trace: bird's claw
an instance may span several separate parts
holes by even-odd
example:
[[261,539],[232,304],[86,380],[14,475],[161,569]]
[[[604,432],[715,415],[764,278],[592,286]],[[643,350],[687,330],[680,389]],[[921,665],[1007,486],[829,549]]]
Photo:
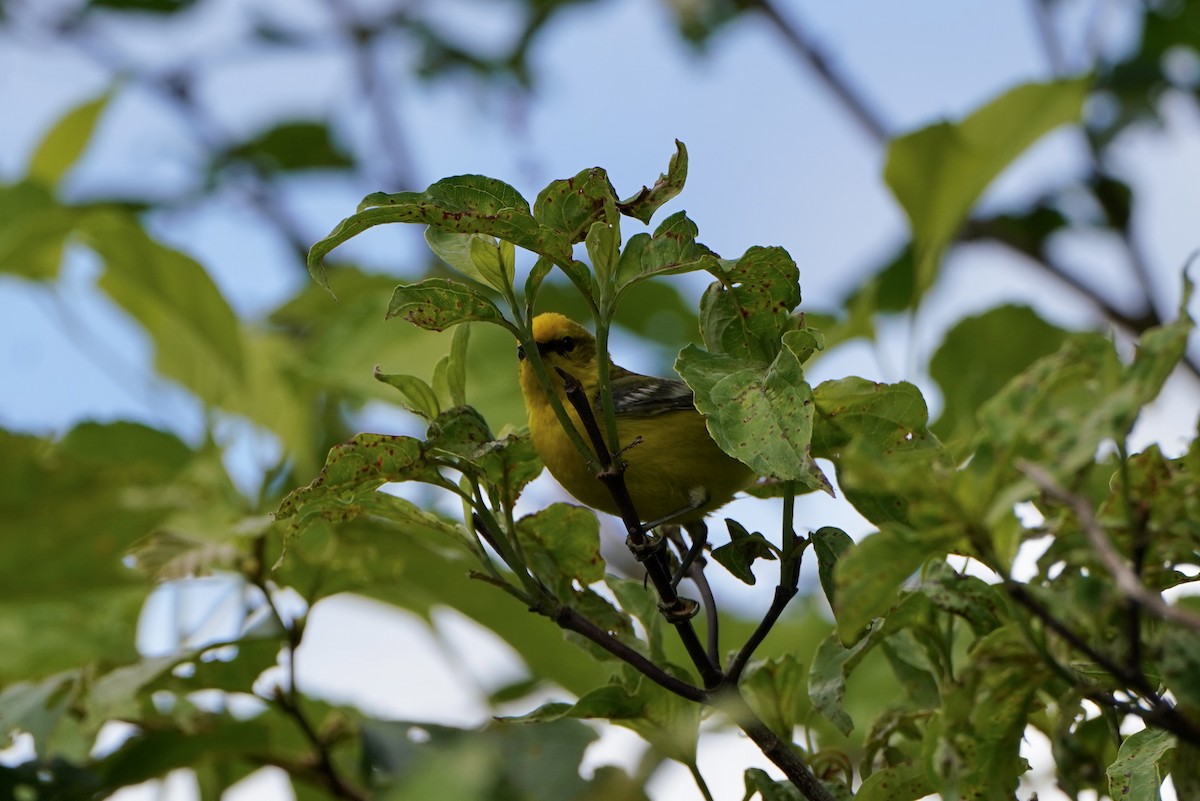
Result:
[[668,621],[673,624],[689,620],[699,612],[699,605],[696,601],[686,598],[677,596],[671,603],[659,603],[659,610]]

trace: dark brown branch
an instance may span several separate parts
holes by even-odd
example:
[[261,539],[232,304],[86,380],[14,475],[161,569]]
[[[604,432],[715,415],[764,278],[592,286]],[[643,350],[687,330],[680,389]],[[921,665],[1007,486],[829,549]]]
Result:
[[726,683],[730,685],[736,685],[741,675],[757,648],[766,637],[777,621],[786,607],[797,593],[797,587],[787,587],[782,585],[776,587],[771,605],[765,615],[741,649],[731,662],[727,672]]
[[[570,607],[563,606],[549,616],[562,628],[579,634],[633,667],[649,679],[665,689],[688,700],[699,703],[710,703],[709,693],[673,676],[665,671],[636,650],[622,642]],[[543,614],[548,614],[540,610],[536,610]]]
[[624,481],[623,466],[614,461],[580,382],[566,371],[556,368],[563,381],[567,399],[575,409],[601,465],[601,471],[597,477],[609,490],[619,511],[630,541],[634,548],[648,549],[643,563],[660,599],[665,615],[675,628],[689,656],[699,672],[706,688],[715,688],[721,684],[724,677],[711,661],[690,620],[682,614],[686,604],[672,585],[669,563],[664,549],[653,549]]
[[[1118,709],[1135,714],[1159,728],[1172,733],[1190,742],[1200,745],[1200,726],[1180,713],[1177,709],[1159,695],[1140,672],[1130,670],[1095,649],[1078,634],[1061,621],[1021,584],[1006,578],[1003,585],[1009,596],[1026,608],[1071,646],[1095,663],[1123,684],[1145,698],[1150,705],[1150,709],[1111,700],[1122,705]],[[1097,692],[1084,688],[1091,700],[1097,700]]]
[[789,484],[789,492],[784,497],[782,545],[779,582],[775,590],[771,605],[764,617],[730,664],[726,680],[727,685],[735,686],[753,654],[772,629],[786,607],[797,593],[803,549],[801,540],[796,534],[793,523],[794,505],[794,495]]
[[349,801],[369,801],[369,796],[363,791],[343,779],[333,761],[330,751],[330,743],[320,736],[301,708],[296,682],[296,653],[303,636],[303,630],[285,617],[276,604],[266,579],[265,568],[265,537],[259,537],[254,544],[254,559],[252,568],[246,576],[263,594],[266,603],[276,621],[287,634],[288,677],[287,686],[276,686],[273,700],[280,710],[294,721],[314,750],[314,778],[326,787],[335,797]]
[[739,727],[760,749],[767,758],[784,772],[785,776],[809,801],[834,801],[832,794],[824,787],[807,766],[797,748],[782,739],[755,716],[737,690],[728,690],[716,704],[732,716]]
[[832,92],[863,130],[875,143],[881,145],[887,142],[890,136],[888,129],[881,115],[849,80],[834,69],[825,55],[794,20],[786,18],[782,15],[772,0],[742,0],[745,7],[759,10],[782,35],[796,56],[815,74],[828,90]]

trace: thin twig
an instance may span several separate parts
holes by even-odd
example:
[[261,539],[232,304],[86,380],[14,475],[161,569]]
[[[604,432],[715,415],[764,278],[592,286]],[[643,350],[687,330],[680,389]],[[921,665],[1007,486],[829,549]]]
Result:
[[1034,25],[1051,73],[1056,77],[1064,75],[1066,71],[1065,62],[1061,44],[1054,27],[1054,23],[1047,3],[1043,0],[1027,0],[1034,21]]
[[570,607],[562,606],[552,613],[536,610],[551,617],[561,628],[578,633],[631,666],[660,686],[688,700],[700,703],[709,703],[709,696],[707,692],[675,677],[661,668],[636,650],[624,643]]
[[[1030,594],[1023,585],[1007,578],[1003,585],[1009,596],[1034,614],[1043,624],[1061,637],[1070,645],[1127,687],[1137,691],[1150,705],[1149,709],[1111,699],[1114,704],[1124,704],[1119,709],[1135,714],[1160,728],[1196,744],[1200,744],[1200,726],[1182,714],[1156,692],[1140,672],[1131,671],[1093,648],[1078,634],[1060,620],[1044,605]],[[1084,688],[1090,698],[1098,703],[1105,699],[1097,697],[1097,691]]]
[[836,97],[868,136],[877,144],[882,145],[889,139],[889,127],[883,120],[882,116],[866,98],[864,94],[843,75],[836,71],[829,60],[795,20],[783,16],[771,0],[747,0],[746,7],[759,9],[783,36],[796,56],[805,64]]
[[1143,585],[1136,574],[1124,561],[1096,519],[1089,502],[1081,496],[1068,492],[1043,468],[1025,460],[1018,460],[1017,467],[1046,494],[1071,507],[1079,521],[1085,535],[1102,563],[1115,580],[1118,588],[1132,601],[1139,604],[1159,617],[1182,625],[1200,634],[1200,616],[1186,609],[1166,603],[1160,594],[1151,591]]
[[797,593],[798,589],[802,550],[794,526],[794,494],[789,483],[789,492],[784,495],[784,503],[781,539],[782,549],[780,561],[780,576],[771,605],[759,624],[730,664],[726,678],[727,685],[736,685],[757,648],[769,633],[786,607]]
[[263,594],[268,607],[276,621],[287,634],[288,681],[286,686],[276,686],[273,699],[280,710],[291,717],[315,751],[317,776],[331,793],[346,801],[368,801],[368,795],[344,779],[333,762],[328,743],[316,730],[301,708],[296,680],[296,654],[303,636],[303,629],[297,627],[283,615],[275,602],[266,578],[265,569],[265,537],[259,537],[254,544],[255,557],[253,569],[247,577]]
[[[609,490],[624,522],[630,542],[636,548],[648,549],[651,545],[624,481],[623,468],[613,460],[582,386],[578,380],[565,371],[556,368],[562,378],[567,399],[574,407],[603,469],[597,477]],[[659,596],[664,613],[675,628],[684,646],[707,688],[717,687],[722,683],[723,675],[710,660],[693,627],[690,619],[682,614],[688,603],[681,599],[672,585],[670,568],[664,550],[650,550],[643,562]]]

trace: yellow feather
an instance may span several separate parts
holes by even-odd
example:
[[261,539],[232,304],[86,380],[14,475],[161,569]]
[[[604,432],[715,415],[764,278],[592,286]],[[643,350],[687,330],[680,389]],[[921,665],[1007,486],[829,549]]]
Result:
[[[640,436],[641,443],[623,452],[622,458],[628,465],[625,475],[626,486],[643,521],[658,520],[679,513],[671,522],[692,522],[726,503],[753,480],[753,474],[745,465],[721,451],[707,432],[702,414],[692,408],[639,414],[635,411],[617,414],[618,439],[623,448]],[[529,415],[529,426],[535,449],[556,480],[581,503],[610,513],[618,512],[608,490],[594,475],[562,427],[528,359],[520,363],[520,384]],[[533,336],[552,379],[554,390],[585,442],[589,441],[573,407],[565,398],[555,367],[561,368],[580,381],[603,431],[604,425],[599,405],[599,377],[594,337],[581,326],[560,314],[544,313],[533,319]],[[620,388],[647,386],[660,380],[613,368],[613,375],[620,375]]]

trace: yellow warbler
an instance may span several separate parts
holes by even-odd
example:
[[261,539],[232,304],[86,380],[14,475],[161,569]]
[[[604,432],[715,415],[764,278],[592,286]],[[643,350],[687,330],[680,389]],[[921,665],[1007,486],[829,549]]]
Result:
[[[703,416],[694,408],[692,392],[683,381],[645,376],[611,365],[610,376],[619,443],[627,449],[619,457],[627,463],[625,483],[642,521],[693,523],[730,500],[735,493],[752,482],[753,474],[745,465],[721,451],[707,432]],[[523,349],[519,351],[520,384],[529,416],[530,431],[536,451],[553,476],[573,496],[586,505],[615,515],[618,511],[606,486],[595,477],[583,457],[564,431]],[[601,430],[605,429],[601,405],[596,340],[585,328],[559,313],[543,313],[532,321],[533,338],[559,398],[584,442],[590,442],[576,412],[566,397],[556,367],[580,381]],[[629,447],[639,437],[641,442]]]

